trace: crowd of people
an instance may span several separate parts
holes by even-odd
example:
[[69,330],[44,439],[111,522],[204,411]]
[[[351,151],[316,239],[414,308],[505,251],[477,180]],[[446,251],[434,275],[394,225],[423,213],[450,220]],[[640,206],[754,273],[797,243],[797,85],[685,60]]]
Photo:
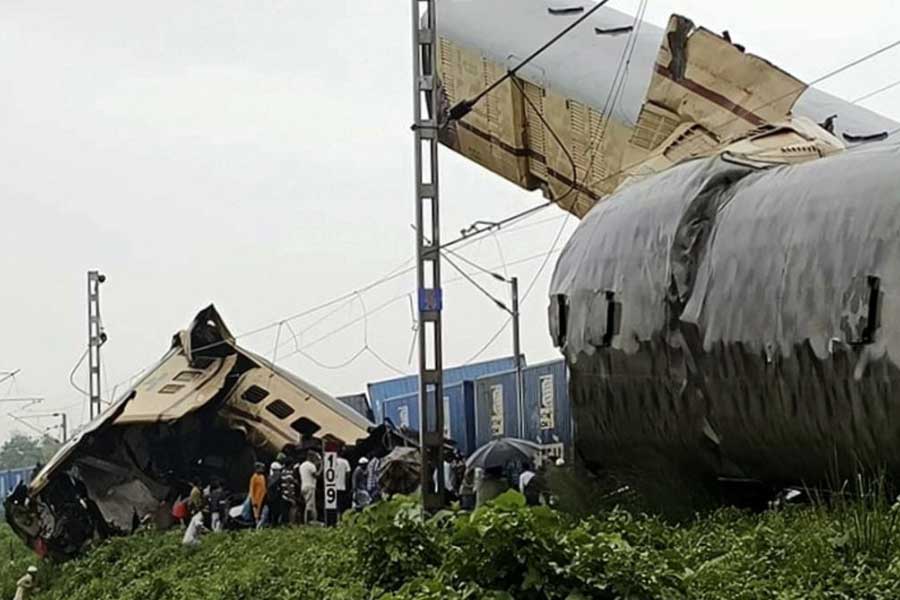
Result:
[[360,509],[381,498],[378,474],[378,458],[361,457],[354,469],[343,452],[339,453],[334,469],[337,509],[325,515],[324,511],[324,478],[323,459],[318,452],[310,450],[298,460],[280,452],[269,465],[257,461],[240,504],[232,505],[229,501],[232,497],[226,492],[221,481],[215,479],[203,488],[201,482],[193,484],[187,498],[176,501],[172,506],[171,519],[185,527],[183,542],[184,546],[195,546],[200,543],[200,536],[208,532],[219,532],[226,529],[278,527],[288,525],[333,524],[350,508]]
[[[336,492],[336,509],[325,512],[323,457],[318,452],[311,450],[300,455],[279,453],[270,464],[257,462],[243,492],[229,494],[221,480],[199,481],[191,485],[190,493],[171,504],[171,513],[162,515],[169,525],[180,524],[184,529],[183,545],[190,547],[198,545],[203,534],[228,529],[262,528],[295,525],[334,525],[347,510],[358,510],[398,492],[383,488],[379,469],[384,458],[363,455],[353,467],[342,451],[332,467]],[[455,453],[444,462],[444,485],[450,502],[457,502],[462,509],[471,510],[483,505],[511,488],[523,493],[529,505],[553,502],[547,491],[545,471],[528,462],[515,461],[499,466],[468,468],[460,453]],[[159,515],[147,515],[146,522],[155,521],[160,526]]]
[[[483,468],[478,467],[460,470],[451,463],[445,463],[445,486],[452,498],[458,499],[461,509],[470,510],[483,505],[509,490],[514,489],[520,492],[525,498],[527,505],[554,504],[554,497],[550,494],[547,478],[547,470],[553,468],[559,469],[564,466],[564,460],[560,458],[551,462],[545,462],[539,467],[535,463],[526,461],[512,461],[502,465]],[[454,474],[450,476],[446,475],[448,468]]]

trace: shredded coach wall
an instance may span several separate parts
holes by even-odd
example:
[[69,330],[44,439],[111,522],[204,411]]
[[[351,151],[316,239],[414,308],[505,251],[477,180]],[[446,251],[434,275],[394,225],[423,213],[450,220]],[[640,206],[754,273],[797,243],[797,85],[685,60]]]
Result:
[[900,176],[897,145],[879,145],[804,164],[756,171],[721,157],[690,162],[622,190],[587,214],[560,257],[551,286],[550,329],[570,364],[577,453],[590,467],[676,473],[685,478],[713,480],[717,476],[751,478],[776,483],[821,481],[838,468],[849,470],[859,462],[900,472],[900,403],[897,365],[900,358]]

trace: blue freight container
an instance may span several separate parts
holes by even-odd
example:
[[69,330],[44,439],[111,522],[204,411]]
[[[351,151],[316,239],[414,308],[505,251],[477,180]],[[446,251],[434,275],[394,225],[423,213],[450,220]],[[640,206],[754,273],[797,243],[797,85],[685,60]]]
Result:
[[24,468],[0,471],[0,500],[4,499],[13,492],[20,482],[24,482],[26,484],[30,483],[34,467]]
[[516,385],[515,370],[479,378],[475,383],[475,433],[476,449],[496,437],[517,437],[518,415],[516,397]]
[[[571,448],[573,431],[568,393],[568,382],[567,367],[564,360],[558,360],[523,368],[524,400],[524,430],[521,437],[546,446],[560,445],[564,448]],[[519,437],[515,370],[480,378],[476,382],[475,430],[476,448],[496,437]]]
[[[474,383],[470,381],[464,381],[444,388],[445,435],[456,443],[457,447],[464,456],[468,456],[474,449],[475,445],[474,424]],[[420,417],[417,393],[386,399],[383,402],[384,418],[389,419],[396,427],[404,427],[416,430],[420,430]]]
[[[368,397],[377,422],[381,422],[386,415],[382,409],[384,401],[391,398],[397,398],[408,395],[414,395],[418,393],[418,375],[407,376],[368,384]],[[482,376],[511,370],[515,369],[515,361],[513,356],[459,367],[448,368],[443,371],[443,381],[445,389],[464,381],[473,381]]]
[[568,399],[568,384],[567,367],[564,359],[526,367],[523,371],[525,416],[525,438],[544,445],[561,444],[566,448],[570,448],[572,444],[572,429],[570,405]]

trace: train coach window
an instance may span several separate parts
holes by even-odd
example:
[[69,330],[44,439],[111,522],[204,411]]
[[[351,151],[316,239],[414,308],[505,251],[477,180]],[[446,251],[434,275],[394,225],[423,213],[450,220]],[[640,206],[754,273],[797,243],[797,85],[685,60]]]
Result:
[[186,386],[179,384],[167,384],[162,387],[159,391],[160,394],[175,394]]
[[290,424],[292,428],[303,436],[307,437],[311,436],[321,429],[320,425],[305,417],[301,417]]
[[280,399],[277,399],[265,406],[267,411],[281,419],[285,419],[295,413],[295,411],[292,407]]
[[621,312],[622,307],[621,303],[616,301],[616,293],[608,290],[605,294],[607,304],[606,311],[606,326],[605,333],[603,337],[603,345],[606,347],[611,346],[613,338],[620,333],[621,325]]
[[251,404],[258,404],[269,395],[268,391],[256,385],[252,385],[241,394],[241,399]]
[[549,309],[549,320],[552,339],[556,347],[562,347],[566,344],[567,334],[568,308],[567,296],[560,294],[551,297],[551,303]]
[[867,276],[868,292],[868,302],[866,324],[862,332],[861,339],[861,344],[870,344],[874,342],[875,338],[875,334],[880,325],[880,307],[882,294],[880,288],[880,278],[876,276]]

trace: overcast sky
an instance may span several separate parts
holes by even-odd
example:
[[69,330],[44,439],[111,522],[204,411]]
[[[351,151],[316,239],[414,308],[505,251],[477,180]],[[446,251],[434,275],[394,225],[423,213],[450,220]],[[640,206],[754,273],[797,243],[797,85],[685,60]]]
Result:
[[[35,395],[47,398],[33,413],[65,409],[75,425],[85,417],[83,398],[67,381],[86,341],[86,270],[99,267],[109,278],[102,290],[103,318],[110,339],[104,350],[107,390],[158,358],[199,309],[214,302],[235,334],[253,330],[374,281],[413,257],[409,1],[386,0],[149,2],[2,0],[0,4],[0,239],[0,370],[22,369],[14,384],[0,384],[0,395]],[[676,11],[715,31],[729,29],[734,40],[807,81],[898,38],[900,7],[888,0],[858,0],[850,4],[775,0],[735,3],[712,0],[651,0],[646,18],[660,26]],[[409,275],[361,295],[318,323],[328,310],[293,322],[307,345],[381,305],[385,309],[305,350],[314,360],[328,367],[346,362],[365,342],[396,369],[414,372],[409,294],[415,280]],[[441,163],[444,235],[448,238],[473,221],[497,219],[541,201],[446,150]],[[468,360],[502,326],[506,317],[463,281],[445,288],[445,364],[453,365]],[[464,250],[468,257],[493,268],[531,258],[507,268],[527,285],[535,277],[565,218],[547,211],[528,222],[534,225],[487,239]],[[343,369],[326,368],[299,354],[278,362],[336,395],[363,391],[366,382],[393,376],[392,370],[367,354]],[[558,357],[546,333],[546,293],[552,258],[523,306],[524,351],[531,363]],[[827,82],[821,88],[847,98],[855,98],[899,78],[900,49]],[[900,87],[865,103],[868,107],[900,120]],[[271,355],[277,327],[240,340],[254,350]],[[21,427],[6,415],[15,406],[0,403],[0,440]],[[510,335],[503,334],[484,356],[510,355]],[[613,0],[609,6],[633,13],[638,0]],[[495,294],[505,295],[504,287],[484,281]],[[87,383],[83,369],[75,381]]]

